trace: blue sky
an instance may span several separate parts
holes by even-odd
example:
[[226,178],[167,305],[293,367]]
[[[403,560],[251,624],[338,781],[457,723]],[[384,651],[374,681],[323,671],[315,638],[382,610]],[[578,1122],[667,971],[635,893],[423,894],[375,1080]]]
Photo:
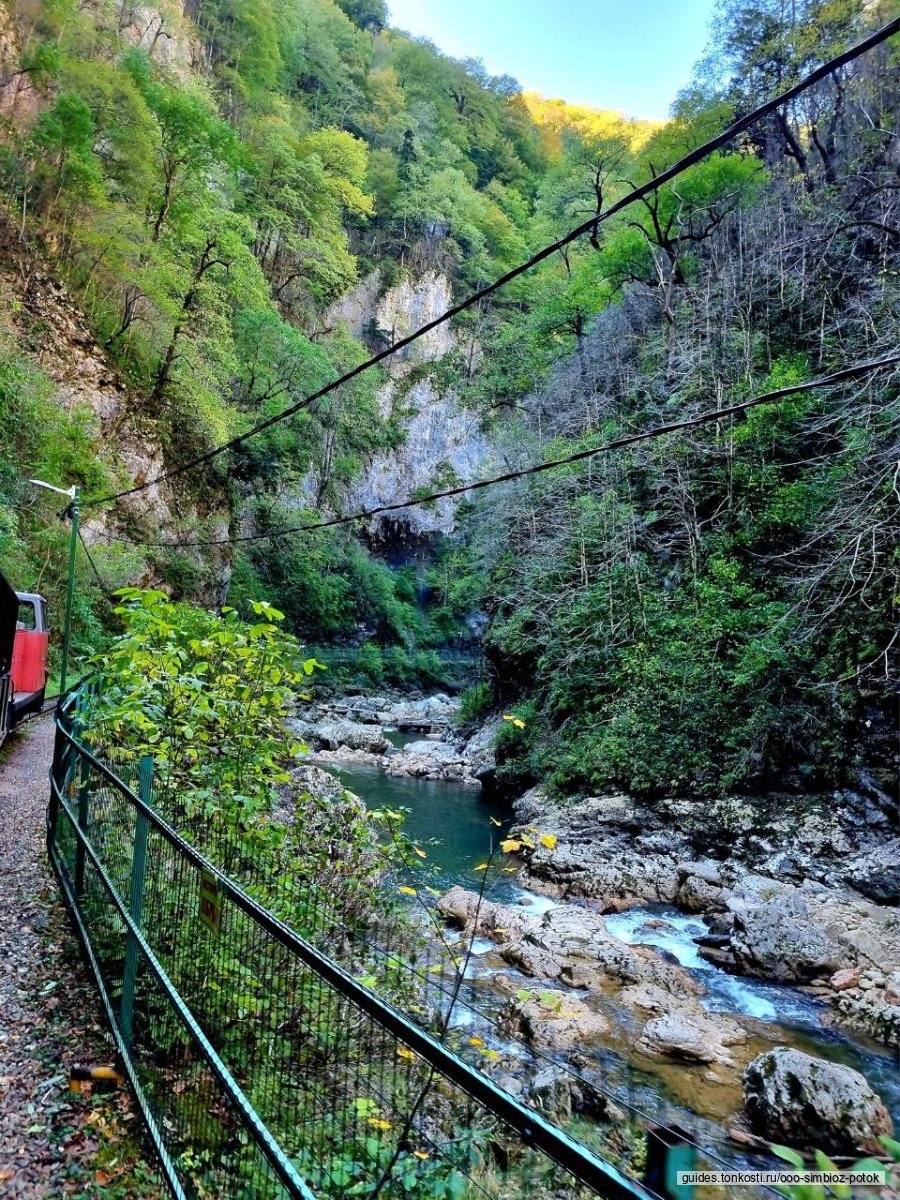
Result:
[[388,0],[393,24],[418,36],[426,36],[452,57],[482,57],[490,73],[515,75],[524,89],[598,107],[624,110],[631,117],[663,119],[678,90],[688,81],[693,66],[703,50],[715,0]]

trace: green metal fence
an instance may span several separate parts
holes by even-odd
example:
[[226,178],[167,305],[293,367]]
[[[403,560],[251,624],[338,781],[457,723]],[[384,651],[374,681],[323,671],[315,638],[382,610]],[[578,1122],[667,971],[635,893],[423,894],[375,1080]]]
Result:
[[[334,953],[327,954],[255,897],[252,877],[242,876],[239,847],[196,846],[161,815],[172,800],[156,792],[151,759],[133,765],[116,749],[89,747],[82,738],[83,696],[72,696],[58,713],[48,825],[49,856],[96,977],[117,1047],[173,1195],[245,1200],[314,1196],[461,1197],[650,1197],[648,1190],[512,1096],[428,1029],[429,1020],[412,1021],[353,973],[354,956],[330,925]],[[236,867],[227,875],[220,866],[229,859]]]

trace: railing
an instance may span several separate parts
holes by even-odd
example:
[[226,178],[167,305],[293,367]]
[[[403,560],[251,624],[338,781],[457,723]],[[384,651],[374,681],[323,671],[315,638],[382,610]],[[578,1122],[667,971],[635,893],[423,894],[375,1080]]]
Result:
[[119,752],[85,744],[81,695],[69,698],[58,714],[48,825],[49,856],[95,975],[118,1050],[173,1196],[244,1200],[313,1196],[486,1197],[650,1197],[653,1193],[533,1111],[346,969],[347,957],[328,955],[258,901],[245,874],[240,885],[159,813],[150,758],[133,767]]

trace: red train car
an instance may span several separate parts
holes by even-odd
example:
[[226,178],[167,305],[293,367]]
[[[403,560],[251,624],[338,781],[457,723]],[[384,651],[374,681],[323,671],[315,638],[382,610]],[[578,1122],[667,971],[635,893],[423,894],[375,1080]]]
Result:
[[45,599],[36,593],[16,593],[0,572],[0,743],[11,729],[28,715],[43,708],[48,671],[49,632]]

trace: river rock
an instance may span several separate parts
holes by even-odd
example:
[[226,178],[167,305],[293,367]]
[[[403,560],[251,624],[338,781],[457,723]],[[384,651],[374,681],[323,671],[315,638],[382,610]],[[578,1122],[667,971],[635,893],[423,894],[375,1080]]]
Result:
[[676,902],[679,908],[689,913],[705,913],[725,911],[725,889],[697,875],[688,875],[681,884],[676,895]]
[[505,905],[486,900],[474,892],[455,886],[439,898],[437,908],[443,917],[459,927],[469,936],[477,935],[490,938],[498,943],[506,943],[522,937],[539,924],[541,918],[518,906]]
[[660,1055],[687,1062],[702,1063],[724,1062],[730,1065],[734,1061],[717,1035],[718,1031],[710,1023],[675,1012],[671,1012],[650,1020],[645,1026],[636,1044],[637,1048],[645,1053]]
[[541,1070],[533,1077],[528,1090],[530,1102],[534,1108],[555,1120],[565,1122],[572,1116],[572,1094],[569,1073],[559,1068],[551,1066]]
[[859,1151],[874,1152],[882,1149],[877,1140],[879,1136],[893,1134],[892,1122],[884,1105],[860,1073],[848,1067],[813,1057],[798,1050],[780,1047],[764,1053],[750,1063],[744,1074],[744,1093],[746,1110],[752,1127],[763,1136],[771,1140],[820,1149],[828,1153],[852,1155]]
[[458,701],[441,693],[417,700],[403,700],[395,703],[389,708],[390,723],[401,729],[418,729],[430,727],[446,727],[460,706]]
[[668,962],[651,947],[628,945],[610,933],[602,914],[574,905],[559,905],[542,914],[535,914],[517,905],[503,905],[479,899],[476,893],[455,886],[439,900],[438,911],[468,932],[489,937],[500,944],[499,953],[505,962],[532,977],[549,981],[560,981],[574,987],[596,989],[642,983],[653,984],[670,993],[688,996],[696,996],[702,989],[690,974],[678,964]]
[[735,1021],[723,1014],[705,1011],[694,997],[682,995],[675,997],[672,993],[654,985],[626,988],[619,999],[635,1010],[653,1014],[645,1024],[634,1047],[645,1054],[691,1063],[733,1066],[735,1062],[732,1047],[747,1045],[748,1032]]
[[414,777],[435,780],[455,781],[478,787],[480,782],[472,775],[469,763],[462,749],[448,742],[424,740],[407,743],[398,753],[390,756],[384,767],[389,775]]
[[679,878],[683,881],[693,877],[715,887],[723,887],[723,865],[714,860],[708,860],[683,862],[678,863],[677,868]]
[[505,1005],[501,1018],[508,1029],[520,1035],[531,1045],[557,1050],[568,1049],[598,1040],[610,1031],[609,1023],[603,1015],[592,1010],[579,998],[568,994],[524,989]]
[[832,989],[839,992],[857,986],[860,980],[860,969],[843,968],[835,973],[831,978],[829,982]]
[[378,755],[382,754],[389,749],[390,745],[380,725],[366,724],[339,717],[330,717],[313,722],[296,722],[293,727],[298,734],[310,745],[318,750],[338,751],[343,748]]

